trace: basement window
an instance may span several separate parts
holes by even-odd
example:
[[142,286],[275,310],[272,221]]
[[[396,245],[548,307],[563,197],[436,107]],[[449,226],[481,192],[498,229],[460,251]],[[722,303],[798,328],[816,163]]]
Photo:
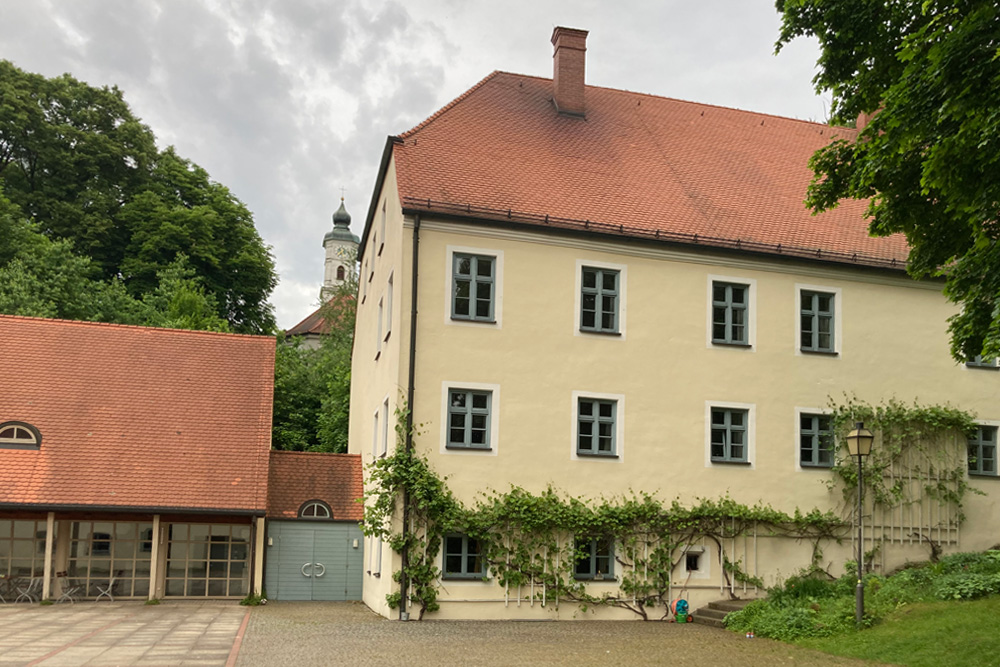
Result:
[[0,423],[0,449],[10,449],[39,450],[41,442],[41,434],[35,427],[23,422],[11,421]]
[[696,572],[700,570],[700,563],[701,553],[687,553],[685,556],[686,570],[689,572]]

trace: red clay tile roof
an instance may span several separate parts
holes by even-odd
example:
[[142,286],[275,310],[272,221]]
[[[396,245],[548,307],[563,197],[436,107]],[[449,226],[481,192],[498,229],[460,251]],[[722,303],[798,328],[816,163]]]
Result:
[[[308,316],[285,332],[286,336],[311,335],[309,334],[319,335],[328,333],[333,323],[339,320],[343,309],[335,309],[336,301],[339,298],[343,304],[348,304],[355,299],[352,295],[344,295],[339,297],[335,295],[325,306],[321,306]],[[330,306],[329,310],[326,306]]]
[[319,335],[327,332],[328,327],[322,314],[322,308],[317,308],[314,312],[309,315],[300,322],[286,331],[285,334],[289,336],[308,335],[310,334]]
[[6,316],[0,316],[0,358],[3,362],[0,421],[16,420],[33,424],[42,434],[40,451],[0,449],[0,505],[197,509],[262,513],[266,507],[273,382],[274,338]]
[[270,451],[270,478],[267,517],[284,519],[297,517],[299,509],[304,502],[311,500],[321,500],[330,505],[334,520],[361,521],[363,513],[361,504],[357,501],[362,495],[362,464],[360,455],[280,451]]
[[863,215],[867,202],[845,201],[837,209],[813,217],[803,203],[812,174],[807,164],[810,156],[836,136],[852,140],[857,133],[850,129],[600,87],[586,86],[586,119],[559,116],[552,105],[552,80],[497,71],[416,127],[402,135],[393,148],[400,196],[405,210],[429,210],[472,217],[509,219],[533,224],[584,228],[629,236],[724,245],[767,252],[805,255],[842,261],[901,266],[909,253],[903,236],[869,238]]

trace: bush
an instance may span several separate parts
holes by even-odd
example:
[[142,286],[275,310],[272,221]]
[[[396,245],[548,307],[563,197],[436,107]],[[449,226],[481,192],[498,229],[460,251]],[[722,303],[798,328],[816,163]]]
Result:
[[[752,602],[742,610],[729,614],[725,621],[727,628],[740,632],[753,631],[756,635],[783,640],[792,640],[809,637],[820,637],[849,632],[855,629],[855,600],[856,576],[849,567],[847,574],[834,581],[825,580],[808,573],[791,577],[783,584],[770,589],[766,599]],[[968,600],[1000,593],[1000,549],[980,553],[962,553],[946,556],[938,562],[910,566],[888,577],[866,573],[864,580],[866,605],[863,626],[869,627],[902,605],[931,600]]]

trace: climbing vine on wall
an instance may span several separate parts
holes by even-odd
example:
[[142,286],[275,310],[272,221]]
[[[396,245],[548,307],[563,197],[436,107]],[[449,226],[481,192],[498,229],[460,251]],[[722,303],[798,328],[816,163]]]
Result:
[[[392,574],[395,582],[407,579],[408,603],[419,610],[418,619],[440,607],[437,600],[441,571],[437,565],[443,536],[455,532],[478,540],[488,573],[500,586],[556,609],[563,600],[579,603],[581,610],[602,605],[626,609],[649,621],[668,617],[671,576],[689,546],[706,539],[716,543],[726,581],[759,586],[764,584],[743,570],[742,563],[724,556],[723,542],[744,535],[778,535],[808,540],[841,539],[848,525],[832,513],[813,512],[788,514],[763,505],[747,506],[726,497],[716,500],[702,499],[687,508],[676,501],[668,504],[645,492],[618,497],[593,499],[568,496],[550,487],[537,495],[519,487],[485,493],[471,508],[461,504],[424,458],[405,449],[405,425],[397,426],[397,447],[392,455],[376,460],[369,468],[363,529],[367,535],[385,538],[396,553],[405,554],[405,566]],[[614,565],[608,577],[616,582],[615,592],[591,593],[587,583],[576,578],[575,566],[592,538],[612,543]],[[391,608],[398,608],[403,598],[397,590],[386,597]],[[407,506],[407,530],[403,530],[404,498]]]
[[968,493],[982,493],[968,484],[967,438],[977,429],[973,414],[948,406],[923,406],[916,403],[908,405],[893,399],[877,405],[869,404],[847,395],[841,403],[830,400],[832,427],[839,445],[831,488],[839,486],[843,493],[846,508],[853,511],[858,485],[857,462],[846,453],[846,436],[856,422],[862,422],[876,437],[871,454],[864,463],[864,495],[877,506],[887,509],[903,507],[923,502],[926,497],[949,509],[959,524],[964,520],[963,501]]

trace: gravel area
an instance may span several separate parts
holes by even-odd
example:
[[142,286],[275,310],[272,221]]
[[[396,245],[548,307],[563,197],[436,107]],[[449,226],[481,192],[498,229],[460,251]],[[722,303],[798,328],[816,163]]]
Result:
[[237,660],[237,667],[274,666],[424,664],[457,665],[552,665],[691,664],[767,666],[782,665],[861,665],[870,663],[828,655],[767,639],[749,639],[737,634],[700,625],[629,621],[525,622],[512,621],[426,621],[406,623],[384,620],[359,603],[272,603],[252,610],[248,629]]

